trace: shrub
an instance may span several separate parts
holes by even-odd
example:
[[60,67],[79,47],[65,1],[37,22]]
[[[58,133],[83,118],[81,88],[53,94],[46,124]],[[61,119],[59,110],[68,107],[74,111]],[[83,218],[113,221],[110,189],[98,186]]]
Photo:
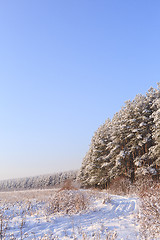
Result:
[[76,188],[76,183],[71,180],[72,179],[68,179],[64,181],[61,188],[60,187],[60,191],[65,190],[78,190],[77,186]]
[[142,239],[159,239],[160,233],[160,183],[156,182],[152,182],[149,178],[148,181],[147,180],[141,185],[139,193],[140,203],[140,212],[139,217],[140,227],[140,232]]
[[114,194],[125,195],[129,193],[131,186],[131,182],[129,178],[122,176],[118,176],[120,177],[116,177],[112,182],[110,185],[108,190],[110,190],[108,191]]
[[88,209],[87,208],[89,201],[88,196],[83,192],[79,190],[62,190],[62,189],[56,193],[53,198],[54,199],[50,199],[48,208],[47,210],[49,214],[54,213],[69,214],[74,214],[86,209]]

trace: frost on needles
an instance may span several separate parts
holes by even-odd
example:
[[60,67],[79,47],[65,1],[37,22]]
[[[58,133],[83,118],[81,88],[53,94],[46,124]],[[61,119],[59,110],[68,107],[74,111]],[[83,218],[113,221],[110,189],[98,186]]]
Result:
[[133,101],[126,101],[124,107],[122,107],[120,111],[115,114],[112,120],[107,119],[103,125],[99,127],[92,138],[89,150],[83,160],[81,168],[78,176],[83,186],[97,186],[106,187],[112,180],[118,176],[123,176],[129,178],[132,182],[140,177],[146,175],[150,175],[156,178],[159,178],[160,168],[160,83],[158,83],[158,89],[150,88],[145,95],[137,94]]

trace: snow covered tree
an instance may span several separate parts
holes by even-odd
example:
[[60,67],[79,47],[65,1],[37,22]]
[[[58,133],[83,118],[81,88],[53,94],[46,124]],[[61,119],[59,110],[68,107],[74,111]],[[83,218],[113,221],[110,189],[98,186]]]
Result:
[[95,133],[92,139],[89,151],[87,153],[83,161],[81,169],[79,173],[78,179],[82,181],[84,186],[93,186],[102,185],[106,184],[108,177],[108,175],[107,166],[103,166],[104,163],[107,163],[107,155],[109,152],[106,147],[109,142],[111,141],[110,138],[110,127],[111,123],[110,119],[107,119],[105,123],[101,126],[99,128]]
[[160,173],[159,170],[160,172],[160,83],[158,83],[158,89],[155,91],[156,97],[153,102],[152,107],[154,110],[153,114],[152,112],[153,123],[154,121],[153,130],[153,135],[154,145],[150,150],[150,155],[153,161],[152,166],[154,170],[155,168],[155,174],[157,173],[158,177]]
[[160,84],[158,84],[158,90],[151,87],[144,97],[140,94],[136,96],[134,100],[125,102],[125,106],[117,113],[114,116],[112,120],[107,120],[96,132],[92,139],[90,147],[82,163],[82,166],[79,173],[79,178],[84,186],[98,186],[104,187],[111,181],[118,176],[123,176],[130,178],[131,182],[147,174],[152,175],[158,175],[160,164]]

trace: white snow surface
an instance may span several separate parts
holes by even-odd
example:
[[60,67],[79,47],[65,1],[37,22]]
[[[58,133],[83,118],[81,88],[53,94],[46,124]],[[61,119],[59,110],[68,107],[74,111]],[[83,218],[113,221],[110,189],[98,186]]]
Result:
[[[108,195],[108,193],[104,191],[78,190],[61,190],[61,200],[65,201],[62,197],[66,195],[73,196],[77,194],[81,194],[88,199],[86,209],[83,209],[75,213],[71,211],[67,213],[63,211],[54,211],[51,207],[50,203],[53,202],[58,190],[52,190],[36,190],[4,193],[0,193],[0,217],[3,231],[2,234],[4,239],[115,239],[124,240],[128,239],[131,240],[140,239],[139,234],[139,226],[137,220],[138,207],[137,198],[131,197],[125,197],[114,195]],[[117,236],[114,238],[106,238],[106,236]]]

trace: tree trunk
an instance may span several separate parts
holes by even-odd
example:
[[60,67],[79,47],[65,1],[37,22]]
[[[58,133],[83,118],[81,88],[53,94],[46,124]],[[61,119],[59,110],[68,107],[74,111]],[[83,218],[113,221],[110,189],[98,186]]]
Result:
[[130,178],[132,183],[134,182],[135,176],[134,162],[132,161],[134,160],[132,154],[130,154],[130,168],[131,174]]

